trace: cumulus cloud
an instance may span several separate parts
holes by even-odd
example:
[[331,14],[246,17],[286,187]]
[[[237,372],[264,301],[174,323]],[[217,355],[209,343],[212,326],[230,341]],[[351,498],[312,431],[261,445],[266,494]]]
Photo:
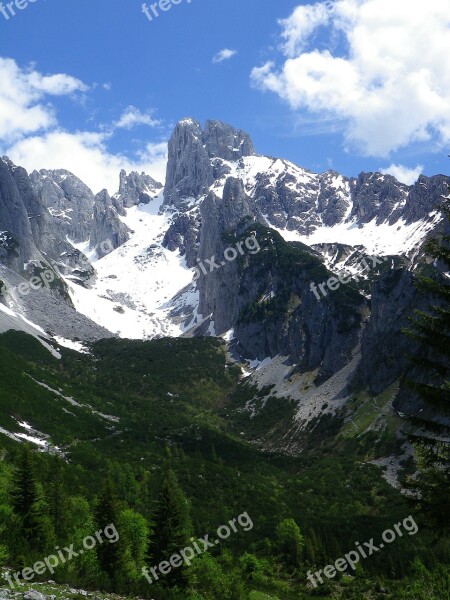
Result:
[[329,2],[306,5],[301,5],[295,9],[290,18],[279,20],[282,27],[283,50],[288,57],[294,57],[305,49],[312,35],[316,32],[319,27],[330,24],[332,10],[334,9],[334,4]]
[[407,185],[413,185],[417,180],[422,173],[424,168],[423,165],[418,165],[414,168],[409,168],[404,165],[398,164],[392,164],[384,169],[380,169],[380,172],[384,174],[389,174],[395,177],[399,181]]
[[159,181],[164,183],[167,154],[167,142],[148,143],[130,157],[109,151],[108,142],[118,128],[130,129],[138,123],[154,127],[158,124],[151,112],[143,113],[133,106],[129,106],[116,122],[93,131],[65,131],[58,122],[56,109],[49,103],[49,98],[88,92],[90,88],[78,79],[65,74],[43,75],[34,68],[20,68],[14,60],[0,58],[0,151],[10,157],[14,162],[30,171],[44,168],[51,169],[61,168],[69,170],[82,179],[95,193],[106,187],[111,194],[118,190],[120,170],[146,172]]
[[105,187],[111,195],[118,190],[120,170],[146,172],[164,184],[167,155],[167,143],[148,144],[132,158],[121,155],[109,153],[106,145],[108,134],[93,132],[83,132],[71,133],[63,131],[53,131],[44,135],[28,137],[16,143],[6,151],[12,161],[31,171],[43,168],[50,169],[62,168],[70,171],[80,178],[96,193]]
[[213,57],[212,62],[215,64],[217,64],[230,59],[236,55],[237,51],[235,50],[227,49],[223,49],[220,51]]
[[161,123],[152,117],[153,111],[149,111],[145,113],[142,112],[137,108],[133,106],[129,106],[122,114],[119,119],[119,120],[114,123],[114,127],[119,128],[131,129],[133,127],[139,125],[146,125],[150,127],[153,127]]
[[[283,57],[283,64],[278,66],[274,60],[253,69],[251,77],[254,84],[263,90],[272,91],[288,102],[294,110],[331,117],[345,123],[344,137],[347,148],[355,148],[367,156],[387,156],[392,152],[415,142],[449,142],[450,135],[450,72],[445,61],[450,53],[450,14],[447,0],[351,0],[337,0],[296,7],[289,18],[279,21],[282,28],[280,47]],[[316,34],[327,32],[330,40],[340,40],[335,51],[317,47]]]
[[56,119],[53,108],[43,101],[44,97],[70,95],[76,92],[84,92],[89,89],[83,82],[66,74],[44,75],[31,68],[21,69],[14,60],[6,58],[0,58],[0,138],[10,142],[19,138],[23,135],[47,129],[56,124]]

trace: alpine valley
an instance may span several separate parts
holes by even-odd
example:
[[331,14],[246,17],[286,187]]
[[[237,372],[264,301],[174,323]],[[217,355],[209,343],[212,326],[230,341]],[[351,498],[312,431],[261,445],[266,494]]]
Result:
[[[415,314],[441,302],[417,284],[423,277],[448,289],[449,265],[425,246],[428,239],[445,240],[450,228],[442,203],[449,198],[449,176],[420,177],[412,187],[380,173],[363,173],[351,179],[333,171],[317,174],[282,159],[257,154],[249,134],[216,120],[201,124],[188,117],[177,124],[169,141],[166,182],[156,182],[149,174],[121,171],[114,196],[103,190],[96,194],[72,173],[61,169],[27,172],[4,156],[0,162],[0,565],[15,572],[50,553],[51,545],[74,543],[113,519],[122,537],[113,557],[96,552],[12,590],[0,590],[0,598],[110,598],[113,593],[158,599],[278,600],[308,598],[444,600],[449,597],[449,546],[417,504],[421,496],[411,483],[419,467],[412,437],[425,425],[445,425],[445,416],[436,404],[427,404],[410,384],[423,385],[434,381],[419,362],[433,359],[424,340],[405,334]],[[186,534],[201,536],[247,511],[254,529],[237,533],[199,558],[181,575],[150,586],[140,572],[160,555],[152,549],[162,532],[164,506],[173,506]],[[381,539],[382,532],[413,514],[419,525],[417,536],[405,535],[379,553],[316,587],[306,577],[352,550],[358,540]],[[20,507],[15,481],[29,476],[41,504],[30,535],[19,534]],[[37,530],[48,543],[39,547],[30,542]]]

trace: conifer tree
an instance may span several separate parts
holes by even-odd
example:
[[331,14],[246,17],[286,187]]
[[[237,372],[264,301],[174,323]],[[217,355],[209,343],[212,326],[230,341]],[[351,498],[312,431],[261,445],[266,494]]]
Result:
[[[411,329],[405,332],[422,345],[422,355],[413,359],[414,363],[427,378],[427,382],[407,381],[408,385],[413,389],[424,403],[426,409],[411,419],[417,430],[411,437],[415,447],[419,474],[409,480],[409,485],[419,496],[418,504],[420,509],[427,514],[428,520],[441,528],[450,526],[450,446],[448,442],[450,430],[448,426],[450,414],[450,281],[446,275],[421,276],[417,281],[418,288],[433,297],[433,304],[426,312],[417,310],[411,324]],[[444,235],[441,240],[431,239],[425,246],[427,253],[437,261],[441,261],[446,266],[446,270],[450,270],[450,235]],[[441,209],[450,224],[450,201],[447,197]],[[432,409],[439,414],[439,420],[429,418],[427,409]]]
[[52,479],[49,488],[49,495],[50,513],[53,525],[58,542],[65,538],[66,528],[66,524],[67,496],[64,488],[61,465],[61,459],[55,456],[52,461]]
[[14,492],[14,507],[16,512],[23,520],[24,529],[29,525],[28,520],[33,505],[37,498],[37,482],[34,474],[32,462],[31,453],[27,445],[24,445],[20,456],[17,477],[16,488]]
[[[190,544],[189,540],[191,531],[187,499],[178,484],[174,473],[169,471],[163,483],[162,489],[157,501],[153,521],[153,534],[149,546],[149,567],[170,559],[173,554],[177,554],[184,548]],[[170,586],[185,589],[189,582],[188,570],[184,567],[172,570],[165,580]]]
[[16,514],[20,517],[23,538],[30,544],[32,551],[45,551],[55,542],[54,533],[48,513],[48,506],[45,499],[42,487],[37,480],[34,471],[32,456],[31,452],[28,446],[24,445],[19,462],[16,487],[13,493],[14,507]]
[[9,494],[11,487],[11,472],[10,470],[3,461],[4,455],[3,456],[0,450],[0,567],[6,565],[9,556],[8,541],[7,537],[9,532],[12,518],[12,508],[10,505],[10,499]]
[[[96,526],[104,531],[107,526],[112,525],[117,529],[120,518],[120,508],[112,481],[109,479],[102,483],[96,509]],[[107,574],[112,581],[119,581],[123,568],[122,546],[120,540],[114,543],[105,542],[96,546],[99,564],[103,572]]]

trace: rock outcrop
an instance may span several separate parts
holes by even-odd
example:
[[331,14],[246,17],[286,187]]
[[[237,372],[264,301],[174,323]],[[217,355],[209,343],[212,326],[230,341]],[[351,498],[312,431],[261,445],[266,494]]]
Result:
[[183,119],[176,126],[169,141],[168,150],[168,160],[164,195],[166,205],[172,206],[178,209],[186,207],[186,201],[200,196],[207,193],[210,186],[219,173],[215,172],[218,166],[214,159],[221,159],[227,161],[234,161],[246,156],[251,156],[255,154],[250,137],[245,133],[219,121],[207,121],[203,131],[200,124],[192,119]]
[[125,209],[141,204],[147,204],[157,196],[162,189],[162,184],[156,181],[150,176],[143,173],[132,172],[128,174],[123,169],[120,173],[120,183],[118,193],[113,196],[112,201],[115,209],[123,216]]
[[90,236],[90,248],[95,249],[98,257],[101,258],[115,249],[119,247],[130,239],[130,229],[120,220],[118,211],[108,193],[107,190],[102,190],[95,198],[93,217],[93,225]]

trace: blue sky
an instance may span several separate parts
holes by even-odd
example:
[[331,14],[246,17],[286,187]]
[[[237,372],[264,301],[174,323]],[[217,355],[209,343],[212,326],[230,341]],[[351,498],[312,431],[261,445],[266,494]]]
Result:
[[[428,0],[423,15],[418,1],[396,0],[394,9],[388,0],[348,0],[311,4],[294,0],[182,0],[151,22],[142,11],[142,0],[36,0],[14,16],[0,16],[0,149],[28,169],[66,167],[84,178],[97,191],[106,185],[113,194],[117,169],[143,168],[162,179],[165,143],[176,120],[189,115],[202,122],[208,118],[221,119],[249,132],[259,153],[286,158],[312,171],[336,170],[352,177],[362,171],[387,169],[410,182],[422,171],[427,175],[449,172],[450,132],[450,78],[444,64],[450,50],[448,8],[445,0]],[[216,59],[224,49],[231,50],[221,62]]]

